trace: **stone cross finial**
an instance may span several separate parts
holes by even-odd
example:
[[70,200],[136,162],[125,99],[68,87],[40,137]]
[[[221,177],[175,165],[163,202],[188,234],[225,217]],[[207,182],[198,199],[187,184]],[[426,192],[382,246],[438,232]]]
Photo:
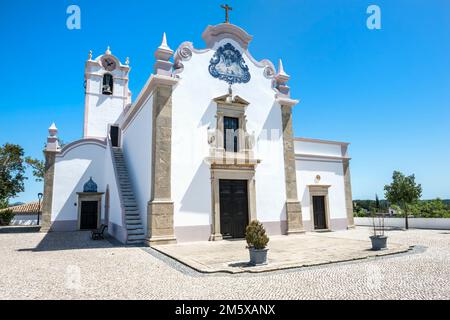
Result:
[[228,4],[224,4],[226,5],[221,5],[221,9],[222,7],[225,11],[225,23],[229,24],[229,11],[232,11],[233,9],[233,8],[228,6]]
[[93,51],[91,50],[89,51],[88,60],[92,60]]
[[130,62],[129,57],[127,57],[125,63],[127,65],[129,65]]
[[110,46],[108,46],[105,52],[106,55],[111,55],[111,53]]

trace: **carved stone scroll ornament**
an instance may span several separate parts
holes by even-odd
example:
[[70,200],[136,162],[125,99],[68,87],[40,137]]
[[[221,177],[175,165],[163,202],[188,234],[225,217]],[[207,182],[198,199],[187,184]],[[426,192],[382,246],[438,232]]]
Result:
[[208,132],[208,143],[210,146],[214,146],[215,145],[216,137],[216,130],[214,129],[209,129]]
[[183,44],[177,49],[174,60],[174,68],[176,71],[178,73],[182,71],[184,67],[182,61],[187,61],[191,59],[193,54],[191,46],[192,46],[191,43],[187,43]]
[[266,65],[263,72],[264,76],[268,79],[273,79],[275,75],[275,71],[272,66],[268,65]]

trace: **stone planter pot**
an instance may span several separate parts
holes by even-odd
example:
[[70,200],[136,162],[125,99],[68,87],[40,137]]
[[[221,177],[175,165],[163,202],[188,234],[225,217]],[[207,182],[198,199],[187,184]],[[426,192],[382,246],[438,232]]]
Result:
[[379,250],[386,249],[387,247],[387,236],[372,236],[370,237],[372,244],[372,250],[378,251]]
[[263,249],[259,249],[249,248],[250,258],[250,265],[255,266],[259,265],[263,265],[267,264],[267,254],[268,250],[267,248]]

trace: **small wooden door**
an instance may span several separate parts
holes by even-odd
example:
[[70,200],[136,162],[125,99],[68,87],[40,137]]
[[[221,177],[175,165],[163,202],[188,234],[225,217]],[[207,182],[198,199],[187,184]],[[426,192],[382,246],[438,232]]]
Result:
[[245,230],[248,223],[248,205],[247,184],[247,180],[220,180],[219,184],[220,194],[220,219],[221,233],[224,238],[241,238],[245,237]]
[[112,147],[119,147],[119,127],[117,126],[111,126],[110,129],[110,135],[111,143]]
[[326,217],[325,196],[313,196],[313,204],[314,224],[314,228],[317,229],[327,229]]
[[90,230],[98,228],[98,201],[82,201],[81,203],[80,222],[80,229],[83,230]]

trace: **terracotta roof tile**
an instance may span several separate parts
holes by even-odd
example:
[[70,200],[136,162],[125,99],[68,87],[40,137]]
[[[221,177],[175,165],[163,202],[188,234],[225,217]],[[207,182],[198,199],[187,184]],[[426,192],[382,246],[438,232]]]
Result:
[[[17,214],[35,214],[38,212],[39,208],[39,202],[32,202],[28,203],[11,207],[7,208],[13,210],[14,213]],[[6,209],[2,209],[1,211],[5,210]]]

